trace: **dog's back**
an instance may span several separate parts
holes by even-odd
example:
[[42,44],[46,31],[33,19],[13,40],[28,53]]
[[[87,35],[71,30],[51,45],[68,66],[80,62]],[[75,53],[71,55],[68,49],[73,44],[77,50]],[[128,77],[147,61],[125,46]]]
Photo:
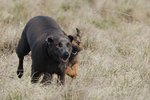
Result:
[[[31,48],[32,48],[32,44],[33,46],[35,40],[41,38],[42,38],[43,35],[44,37],[50,35],[48,34],[53,34],[55,35],[60,34],[58,33],[62,34],[63,34],[63,33],[60,27],[55,21],[55,19],[54,21],[51,17],[43,16],[38,16],[33,18],[27,23],[27,24],[22,34],[25,34],[26,37],[28,42],[29,43]],[[56,32],[57,34],[55,34]]]

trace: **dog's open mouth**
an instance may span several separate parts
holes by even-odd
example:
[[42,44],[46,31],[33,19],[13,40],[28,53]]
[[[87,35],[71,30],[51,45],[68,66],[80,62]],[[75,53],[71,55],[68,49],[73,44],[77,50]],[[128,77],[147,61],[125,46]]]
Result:
[[78,55],[76,54],[80,51],[79,50],[77,46],[73,46],[72,50],[72,54],[74,55]]
[[79,52],[76,51],[72,51],[72,54],[75,55]]
[[67,63],[68,61],[68,59],[60,58],[60,59],[63,63]]

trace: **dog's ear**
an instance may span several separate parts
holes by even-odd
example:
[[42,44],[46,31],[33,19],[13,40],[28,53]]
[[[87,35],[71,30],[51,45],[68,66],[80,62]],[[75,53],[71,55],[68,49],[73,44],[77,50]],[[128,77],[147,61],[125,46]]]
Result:
[[70,40],[71,43],[73,40],[73,36],[72,35],[68,35],[68,37]]
[[79,29],[77,28],[76,27],[77,36],[81,37],[81,33]]
[[50,36],[46,38],[46,41],[50,46],[53,42],[53,38],[54,37]]

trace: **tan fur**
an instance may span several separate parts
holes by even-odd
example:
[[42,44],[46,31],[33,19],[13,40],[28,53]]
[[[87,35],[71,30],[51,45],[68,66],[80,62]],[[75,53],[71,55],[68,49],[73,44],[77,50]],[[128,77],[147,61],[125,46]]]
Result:
[[[78,59],[78,53],[77,55],[73,57],[73,59],[69,62],[67,67],[66,68],[65,73],[72,78],[75,78],[78,74],[78,66],[79,66],[78,62],[79,64]],[[72,45],[75,46],[81,51],[83,47],[81,43],[81,37],[78,35],[76,35],[77,38],[76,39],[72,41]],[[79,44],[77,43],[80,42]]]
[[79,66],[78,61],[78,55],[76,55],[68,64],[68,66],[66,68],[66,72],[65,73],[72,78],[75,78],[77,76],[78,70],[78,64]]

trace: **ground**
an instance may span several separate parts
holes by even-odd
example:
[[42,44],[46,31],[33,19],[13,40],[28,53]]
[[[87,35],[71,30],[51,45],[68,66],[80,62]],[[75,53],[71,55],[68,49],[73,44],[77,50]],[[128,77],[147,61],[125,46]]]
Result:
[[[1,0],[0,7],[0,96],[1,100],[138,100],[150,100],[150,29],[150,0],[35,0]],[[18,59],[15,53],[15,49],[16,47],[22,31],[25,25],[29,19],[38,15],[45,15],[53,17],[60,25],[64,29],[66,33],[71,34],[75,33],[75,28],[79,28],[83,32],[82,37],[82,41],[84,45],[84,49],[80,53],[79,57],[80,61],[77,78],[72,80],[70,77],[66,76],[66,82],[65,86],[56,86],[55,76],[52,84],[48,86],[43,86],[40,84],[31,84],[30,81],[31,65],[31,61],[30,54],[25,57],[24,64],[25,71],[22,79],[18,79],[16,74],[18,63]]]

